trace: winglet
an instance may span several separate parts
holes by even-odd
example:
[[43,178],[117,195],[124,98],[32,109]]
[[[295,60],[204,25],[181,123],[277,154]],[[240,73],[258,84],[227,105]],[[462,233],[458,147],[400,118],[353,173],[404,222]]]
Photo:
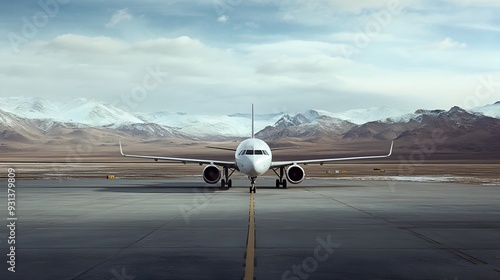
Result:
[[388,156],[388,157],[392,155],[393,149],[393,147],[394,141],[391,142],[390,150],[387,156]]
[[119,139],[119,142],[120,152],[122,156],[125,156],[125,153],[124,155],[121,142]]
[[252,137],[253,139],[255,135],[254,132],[254,105],[252,102]]

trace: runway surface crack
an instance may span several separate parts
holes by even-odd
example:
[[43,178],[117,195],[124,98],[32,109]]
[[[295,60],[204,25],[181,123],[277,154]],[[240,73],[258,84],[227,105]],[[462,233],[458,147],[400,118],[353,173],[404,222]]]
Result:
[[423,234],[417,232],[405,227],[402,227],[391,221],[383,217],[378,216],[367,211],[354,206],[330,196],[320,193],[305,189],[307,191],[311,193],[319,195],[330,199],[338,203],[370,216],[374,218],[379,219],[406,233],[418,238],[427,242],[438,249],[440,249],[452,254],[462,259],[475,265],[484,265],[498,272],[500,272],[489,264],[488,263],[476,258],[457,249],[451,247],[447,245],[441,243]]
[[[140,238],[121,248],[113,254],[106,258],[100,262],[74,277],[73,276],[72,280],[75,280],[96,268],[104,264],[112,259],[118,255],[125,250],[129,248],[148,237],[149,236],[162,228],[171,222],[173,220],[169,220],[164,223],[150,231]],[[207,203],[219,194],[216,193],[205,201],[203,204]],[[198,207],[200,207],[200,205],[194,205],[190,210],[190,211]]]

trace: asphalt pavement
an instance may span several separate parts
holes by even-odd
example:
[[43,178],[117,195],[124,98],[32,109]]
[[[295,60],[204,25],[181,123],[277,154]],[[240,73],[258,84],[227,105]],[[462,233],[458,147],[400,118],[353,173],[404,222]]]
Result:
[[500,279],[500,186],[445,183],[365,181],[310,179],[286,189],[274,189],[274,178],[258,178],[256,195],[248,194],[248,180],[235,179],[233,188],[226,190],[207,185],[197,177],[167,180],[21,180],[16,182],[15,259],[15,273],[8,271],[11,249],[8,243],[12,234],[7,207],[7,182],[0,194],[1,216],[0,247],[1,261],[0,279],[207,279],[400,279]]

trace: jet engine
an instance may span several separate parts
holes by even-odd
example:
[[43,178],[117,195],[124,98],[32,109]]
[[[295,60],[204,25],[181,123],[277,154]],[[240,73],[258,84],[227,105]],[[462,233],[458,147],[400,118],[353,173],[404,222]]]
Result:
[[305,172],[303,168],[298,165],[293,165],[289,167],[288,167],[286,171],[286,176],[289,182],[294,183],[292,184],[297,184],[301,182],[302,182],[305,177]]
[[209,165],[205,167],[203,171],[203,178],[205,182],[211,184],[215,184],[219,182],[221,178],[221,173],[219,169],[214,165]]

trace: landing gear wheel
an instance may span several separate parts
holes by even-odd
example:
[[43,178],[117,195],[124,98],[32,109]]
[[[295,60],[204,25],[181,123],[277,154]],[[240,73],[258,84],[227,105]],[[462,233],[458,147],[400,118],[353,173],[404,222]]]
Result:
[[280,180],[278,179],[276,179],[276,188],[279,188],[281,184],[280,185]]
[[225,179],[222,179],[221,182],[221,188],[225,188],[226,183]]
[[287,187],[287,182],[284,178],[282,181],[282,185],[285,190]]
[[227,187],[230,188],[232,187],[232,179],[229,179],[227,182]]
[[251,194],[252,193],[256,193],[255,179],[258,177],[250,177],[249,175],[250,182],[251,180],[251,185],[249,190]]

